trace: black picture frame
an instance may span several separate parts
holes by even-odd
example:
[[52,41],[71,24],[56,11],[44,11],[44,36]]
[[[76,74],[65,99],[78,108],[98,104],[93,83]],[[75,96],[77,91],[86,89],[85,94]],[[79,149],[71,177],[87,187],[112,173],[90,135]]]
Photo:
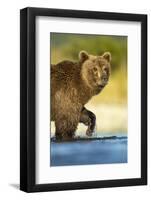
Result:
[[[147,15],[139,14],[132,14],[104,12],[100,12],[77,10],[50,9],[46,8],[35,8],[29,7],[21,10],[20,13],[20,190],[27,192],[38,192],[49,191],[81,189],[115,187],[127,186],[140,185],[147,185]],[[37,16],[50,16],[54,17],[77,18],[90,19],[115,20],[135,22],[141,22],[141,90],[141,177],[139,178],[126,179],[114,180],[108,180],[77,182],[63,183],[41,184],[36,184],[35,179],[36,173],[35,153],[36,155],[35,144],[35,136],[36,138],[35,129],[35,103],[36,99],[35,90],[35,83],[36,77],[35,73],[36,69],[35,60],[35,20]]]

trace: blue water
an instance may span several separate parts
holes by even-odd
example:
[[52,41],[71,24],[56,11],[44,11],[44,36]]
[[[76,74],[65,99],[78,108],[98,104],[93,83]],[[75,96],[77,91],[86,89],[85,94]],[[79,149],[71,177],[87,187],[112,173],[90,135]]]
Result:
[[51,153],[50,160],[50,165],[53,166],[65,166],[78,165],[97,164],[101,164],[122,163],[127,163],[127,137],[117,137],[108,139],[108,138],[101,140],[79,140],[67,142],[59,142],[51,141],[51,145],[50,152]]

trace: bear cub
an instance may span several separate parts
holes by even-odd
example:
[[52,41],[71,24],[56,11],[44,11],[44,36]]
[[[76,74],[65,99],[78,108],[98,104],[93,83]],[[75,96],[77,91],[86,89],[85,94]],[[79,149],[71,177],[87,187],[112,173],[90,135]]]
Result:
[[79,56],[79,60],[76,62],[74,62],[67,60],[60,62],[57,64],[51,64],[51,121],[55,121],[55,132],[56,140],[70,140],[74,138],[74,135],[78,125],[78,123],[82,123],[87,126],[86,135],[91,136],[94,131],[96,123],[96,117],[94,113],[85,108],[85,104],[95,95],[98,95],[107,84],[108,83],[111,70],[110,61],[111,63],[111,53],[107,52],[100,56],[89,55],[86,51],[80,51]]

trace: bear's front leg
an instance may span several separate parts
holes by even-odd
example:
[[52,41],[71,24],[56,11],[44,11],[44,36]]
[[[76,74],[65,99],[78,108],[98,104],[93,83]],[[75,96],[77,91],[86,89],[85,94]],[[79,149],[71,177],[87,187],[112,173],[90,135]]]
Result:
[[84,107],[83,108],[81,112],[80,118],[80,122],[88,126],[87,130],[86,131],[86,135],[91,136],[92,136],[92,134],[94,131],[96,123],[96,117],[94,113],[88,110]]

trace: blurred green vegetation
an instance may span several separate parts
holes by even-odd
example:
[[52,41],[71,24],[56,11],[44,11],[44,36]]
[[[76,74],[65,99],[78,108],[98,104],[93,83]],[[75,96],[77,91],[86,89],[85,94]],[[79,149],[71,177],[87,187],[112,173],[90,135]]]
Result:
[[111,64],[112,68],[112,72],[109,83],[100,95],[96,96],[92,101],[94,104],[98,104],[101,102],[107,103],[126,104],[127,102],[127,36],[118,36],[96,35],[75,34],[63,33],[51,33],[51,39],[50,37],[51,47],[51,63],[54,64],[66,59],[73,60],[78,60],[78,55],[81,50],[85,50],[90,54],[97,55],[101,55],[108,50],[112,56],[112,60]]

